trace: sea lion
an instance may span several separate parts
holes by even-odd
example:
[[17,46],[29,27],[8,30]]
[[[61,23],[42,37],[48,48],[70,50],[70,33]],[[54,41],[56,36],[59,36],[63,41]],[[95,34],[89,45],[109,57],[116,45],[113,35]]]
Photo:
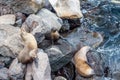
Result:
[[18,61],[24,64],[34,61],[32,60],[37,57],[37,43],[34,36],[30,33],[26,32],[24,28],[21,28],[21,34],[20,35],[24,43],[24,48],[18,55]]
[[58,40],[60,37],[60,35],[57,29],[52,28],[51,31],[45,34],[45,38],[48,40],[53,40],[54,42]]
[[86,54],[90,49],[90,47],[89,46],[85,46],[81,48],[75,55],[73,61],[74,59],[75,66],[77,71],[81,76],[85,77],[89,77],[93,75],[94,74],[94,70],[87,64],[87,59]]

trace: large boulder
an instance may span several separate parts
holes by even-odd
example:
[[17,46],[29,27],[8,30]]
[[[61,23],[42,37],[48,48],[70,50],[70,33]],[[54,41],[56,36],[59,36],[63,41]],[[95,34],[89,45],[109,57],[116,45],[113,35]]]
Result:
[[39,50],[37,54],[38,58],[37,63],[35,62],[32,63],[32,72],[33,80],[51,80],[51,69],[48,56],[47,55],[43,50]]
[[20,52],[23,48],[23,44],[21,39],[20,36],[20,29],[18,27],[14,27],[9,25],[0,25],[0,55],[1,55],[5,57],[10,57],[14,58],[16,54]]
[[16,12],[20,12],[28,14],[35,13],[41,8],[42,8],[44,4],[44,0],[1,0],[0,3],[7,5],[8,5]]
[[52,71],[56,71],[62,67],[70,61],[73,55],[74,50],[72,46],[71,47],[71,43],[70,45],[67,41],[61,40],[59,40],[58,43],[51,46],[47,46],[49,47],[45,49],[45,51],[48,55],[49,57],[52,70]]
[[94,48],[98,47],[103,41],[103,38],[101,34],[97,32],[90,31],[90,30],[86,28],[81,27],[76,29],[71,33],[69,34],[65,37],[68,42],[77,50],[78,50],[83,46],[88,45]]
[[81,18],[83,16],[80,10],[80,1],[78,0],[49,0],[49,2],[50,2],[52,6],[55,10],[58,16],[62,18],[66,18],[70,19],[77,18]]

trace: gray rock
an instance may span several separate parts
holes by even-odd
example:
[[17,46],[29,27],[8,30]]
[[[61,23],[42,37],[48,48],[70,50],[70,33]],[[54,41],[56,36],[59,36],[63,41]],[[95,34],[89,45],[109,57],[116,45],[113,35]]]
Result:
[[18,12],[14,15],[16,15],[16,20],[15,25],[21,27],[26,18],[25,14]]
[[0,80],[9,80],[8,75],[8,69],[7,68],[3,68],[1,69],[0,70]]
[[21,39],[20,36],[20,31],[19,33],[20,29],[18,27],[14,27],[9,25],[0,25],[0,54],[5,57],[7,56],[10,57],[14,58],[16,54],[20,52],[23,48],[23,44]]
[[[75,68],[74,65],[71,62],[66,65],[54,73],[52,73],[52,80],[54,80],[56,77],[57,79],[62,79],[62,77],[63,77],[63,80],[66,79],[66,80],[76,80],[74,78],[75,77]],[[64,76],[64,77],[63,76]]]
[[[42,9],[36,14],[38,15],[32,14],[31,14],[26,20],[22,27],[23,27],[27,30],[25,31],[31,32],[34,36],[35,34],[35,36],[37,39],[38,42],[43,41],[40,39],[44,39],[42,35],[43,35],[51,31],[52,28],[54,28],[58,30],[61,28],[62,24],[61,25],[62,21],[60,18],[59,18],[53,13],[46,9]],[[36,37],[37,36],[38,34],[38,37]],[[39,37],[41,38],[38,38]]]
[[[32,64],[33,73],[32,74],[33,74],[33,80],[51,80],[51,68],[50,68],[49,59],[47,55],[45,52],[43,52],[43,50],[40,50],[38,51],[37,56],[38,56],[38,60],[37,60],[37,63],[34,62]],[[38,64],[36,65],[36,64]],[[39,65],[37,66],[37,65]]]
[[61,28],[63,21],[62,23],[62,19],[61,19],[55,15],[55,14],[51,12],[47,9],[44,8],[40,10],[37,14],[38,16],[43,17],[41,18],[47,21],[48,21],[48,25],[58,30]]
[[[13,14],[15,12],[13,10],[10,6],[6,5],[0,3],[0,16],[3,15],[9,14]],[[1,1],[2,1],[3,0],[1,0]]]
[[100,52],[99,54],[97,51],[93,51],[91,50],[89,51],[88,51],[86,55],[87,57],[88,62],[87,62],[91,67],[94,71],[95,73],[95,75],[99,76],[103,76],[104,74],[104,61]]
[[4,15],[0,16],[0,24],[11,24],[11,25],[15,24],[15,22],[16,16],[12,14],[6,14],[8,15]]
[[55,10],[58,16],[62,18],[71,18],[69,19],[77,18],[81,18],[83,16],[80,10],[80,1],[78,0],[56,0],[52,1],[54,0],[49,0],[49,2],[50,2],[52,6]]
[[0,56],[0,62],[4,63],[1,65],[0,66],[1,67],[5,66],[3,67],[9,67],[10,64],[12,60],[12,58],[8,57]]
[[50,0],[45,0],[45,3],[44,8],[48,8],[46,9],[51,10],[53,9],[49,1]]
[[72,45],[67,42],[68,41],[60,40],[56,43],[58,44],[54,44],[53,46],[48,47],[45,51],[48,55],[49,57],[52,70],[52,71],[56,71],[62,67],[70,61],[73,55],[74,50],[72,46],[70,46]]
[[[19,63],[17,58],[13,60],[13,61],[9,68],[9,73],[8,74],[10,79],[15,80],[19,80],[17,79],[23,80],[24,76],[25,78],[25,80],[32,80],[30,79],[37,80],[51,80],[51,70],[48,57],[46,53],[42,50],[39,49],[37,55],[37,59],[34,59],[36,60],[31,63],[26,64],[28,65],[24,65],[21,63]],[[26,69],[26,73],[25,71]]]
[[58,76],[57,78],[56,76],[54,80],[67,80],[67,79],[61,76]]
[[9,68],[8,73],[10,79],[15,80],[22,79],[23,80],[24,74],[25,65],[23,65],[20,63],[18,63],[18,59],[16,59],[18,58],[14,59]]
[[76,50],[81,49],[79,48],[85,45],[88,45],[94,48],[98,47],[103,41],[103,38],[101,34],[97,32],[94,32],[90,31],[87,29],[81,27],[79,28],[78,28],[71,33],[66,36],[66,39]]
[[[69,20],[63,20],[63,24],[61,28],[61,32],[68,31],[70,30],[70,25],[68,21]],[[73,25],[72,24],[72,26],[73,26]]]
[[0,63],[0,69],[4,67],[5,65],[1,60]]
[[8,5],[16,12],[20,12],[28,14],[35,13],[41,8],[42,8],[44,4],[44,0],[1,0],[0,3]]

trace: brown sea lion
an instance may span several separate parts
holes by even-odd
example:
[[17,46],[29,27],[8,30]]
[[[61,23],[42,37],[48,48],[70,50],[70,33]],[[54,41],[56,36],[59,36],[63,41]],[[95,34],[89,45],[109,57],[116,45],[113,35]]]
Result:
[[21,34],[20,35],[24,43],[24,48],[18,55],[18,61],[24,64],[34,61],[32,60],[37,57],[37,43],[34,36],[30,33],[26,32],[24,28],[21,28]]
[[75,54],[74,59],[75,66],[77,71],[81,76],[85,77],[89,77],[93,75],[94,74],[94,70],[87,64],[87,59],[86,54],[90,49],[90,47],[89,46],[85,46],[83,47]]

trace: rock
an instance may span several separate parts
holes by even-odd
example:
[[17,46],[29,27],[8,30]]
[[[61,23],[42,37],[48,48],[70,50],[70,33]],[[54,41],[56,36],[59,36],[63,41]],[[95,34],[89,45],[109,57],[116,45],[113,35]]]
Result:
[[8,15],[4,15],[0,16],[0,24],[13,24],[11,25],[15,24],[15,22],[16,16],[12,14],[6,14]]
[[0,70],[0,80],[9,80],[8,75],[8,69],[7,68],[3,68],[1,69]]
[[12,62],[12,58],[4,56],[0,56],[0,62],[4,63],[1,65],[0,63],[0,67],[9,67],[10,63]]
[[70,45],[72,44],[70,44],[66,41],[59,39],[61,40],[58,40],[57,44],[55,44],[52,46],[47,46],[49,47],[45,49],[46,54],[47,53],[50,60],[50,64],[51,64],[52,71],[56,71],[68,63],[71,59],[73,55],[74,50],[72,46]]
[[[26,31],[30,32],[36,37],[37,41],[38,42],[42,41],[41,38],[41,36],[43,40],[44,39],[42,35],[44,35],[46,33],[50,32],[52,28],[54,28],[58,30],[61,28],[62,24],[61,25],[62,21],[60,18],[59,18],[53,13],[46,9],[42,9],[36,14],[38,15],[32,14],[26,19],[26,20],[23,26],[21,27],[23,27],[27,30]],[[39,35],[38,36],[38,37],[35,36]]]
[[25,80],[32,80],[32,64],[30,63],[26,65],[28,66],[27,67],[25,76]]
[[66,40],[77,50],[79,50],[82,46],[87,45],[88,45],[95,48],[99,46],[103,41],[103,38],[101,34],[97,32],[93,32],[87,29],[80,27],[82,28],[78,28],[71,33],[66,36]]
[[25,66],[20,63],[18,63],[18,59],[16,57],[16,60],[15,58],[9,68],[8,73],[9,77],[13,80],[23,79],[21,80],[23,80],[24,74],[24,72],[23,72],[25,68]]
[[80,10],[80,1],[78,0],[56,0],[52,1],[54,0],[49,0],[49,1],[54,9],[55,9],[56,12],[59,17],[64,18],[72,19],[75,18],[81,18],[83,16]]
[[15,12],[13,10],[10,6],[3,4],[0,3],[0,16],[3,15],[9,14],[13,14]]
[[[74,80],[75,74],[75,70],[74,66],[71,62],[66,65],[62,67],[62,68],[57,71],[52,73],[52,79],[54,80],[55,79],[59,79],[57,80],[61,79],[65,80],[63,79],[68,80]],[[63,78],[63,76],[64,76],[64,77]]]
[[20,12],[28,14],[35,13],[41,8],[42,8],[44,4],[44,0],[8,0],[10,1],[6,0],[2,0],[1,2],[0,0],[0,3],[8,5],[16,12]]
[[4,67],[5,65],[1,60],[0,63],[0,69]]
[[87,56],[88,63],[92,68],[95,72],[95,75],[99,76],[103,76],[104,74],[104,63],[105,63],[101,55],[101,53],[99,53],[96,51],[89,50],[86,56]]
[[16,26],[17,26],[21,27],[23,23],[26,19],[26,18],[25,14],[18,12],[16,14],[16,23],[15,21]]
[[[46,53],[43,52],[43,50],[39,50],[37,56],[38,54],[38,61],[37,59],[38,62],[37,63],[33,62],[32,64],[33,74],[32,72],[33,76],[33,80],[51,80],[51,70],[49,62],[49,59]],[[37,65],[36,66],[36,64],[37,64]]]
[[20,37],[20,32],[19,34],[20,29],[18,27],[14,27],[9,25],[0,25],[0,55],[4,56],[5,57],[10,57],[14,58],[16,54],[17,54],[23,49],[23,45],[22,41]]
[[56,76],[54,80],[67,80],[67,79],[61,76],[58,76],[57,78]]
[[44,8],[48,9],[48,10],[52,11],[53,8],[52,7],[49,1],[50,0],[45,0],[45,3]]
[[44,20],[49,21],[47,24],[52,27],[58,30],[61,28],[62,24],[62,19],[61,19],[55,15],[55,14],[44,8],[40,10],[37,14],[39,16],[43,19],[46,19]]
[[66,32],[70,30],[70,23],[69,25],[68,20],[63,20],[63,24],[61,28],[60,32],[65,32],[66,30]]
[[15,80],[19,80],[17,79],[22,80],[23,80],[24,76],[25,78],[25,80],[33,80],[31,79],[36,80],[51,80],[51,70],[48,57],[46,53],[42,52],[44,51],[39,49],[38,53],[37,54],[37,59],[34,59],[36,60],[31,63],[26,64],[28,65],[24,65],[20,63],[19,63],[17,58],[13,60],[13,61],[9,68],[9,73],[8,74],[10,78],[10,79]]

